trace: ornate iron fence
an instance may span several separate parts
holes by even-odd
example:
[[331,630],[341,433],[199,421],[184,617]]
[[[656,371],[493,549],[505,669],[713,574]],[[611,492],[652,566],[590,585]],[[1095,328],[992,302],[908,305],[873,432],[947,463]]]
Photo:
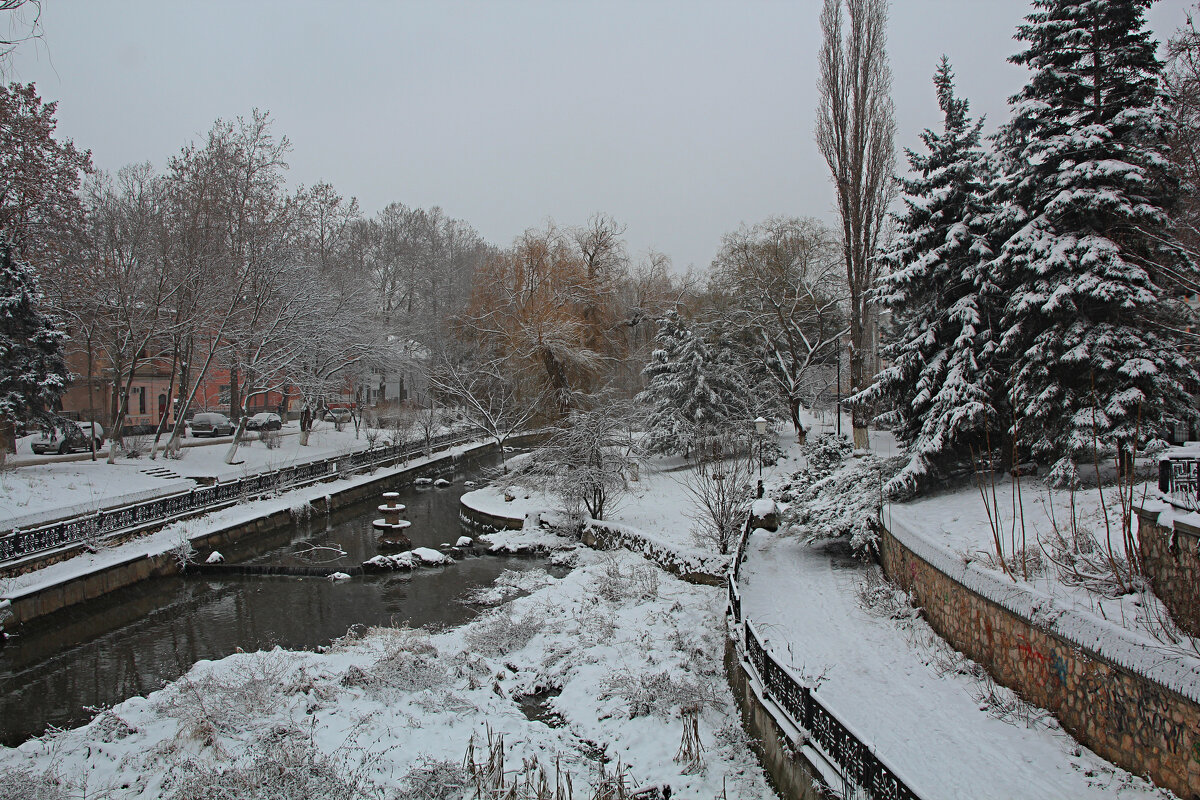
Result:
[[1159,460],[1159,490],[1171,503],[1189,510],[1200,510],[1200,458],[1192,457],[1170,456]]
[[299,487],[341,474],[365,470],[404,460],[423,452],[428,447],[431,451],[478,439],[478,431],[435,436],[427,442],[423,439],[379,447],[254,475],[230,482],[195,488],[189,491],[127,506],[103,510],[26,530],[14,530],[0,537],[0,564],[77,543],[98,541],[114,534],[165,523],[202,510],[215,510],[248,499]]
[[918,800],[918,796],[829,710],[814,695],[812,689],[796,681],[788,670],[778,663],[760,639],[751,622],[746,621],[743,626],[745,655],[761,681],[765,695],[775,702],[791,717],[791,721],[806,732],[855,784],[876,800]]
[[751,528],[748,521],[739,540],[733,563],[727,577],[729,613],[734,623],[741,626],[744,658],[761,683],[764,695],[772,700],[789,716],[792,723],[806,732],[839,767],[845,776],[875,800],[918,800],[918,796],[828,709],[814,695],[812,690],[795,679],[789,670],[779,663],[763,643],[750,620],[744,619],[738,580]]

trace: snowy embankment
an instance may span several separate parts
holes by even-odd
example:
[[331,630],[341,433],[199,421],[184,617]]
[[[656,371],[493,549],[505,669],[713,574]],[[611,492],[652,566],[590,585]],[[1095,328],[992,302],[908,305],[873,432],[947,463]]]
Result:
[[[641,472],[638,480],[629,482],[629,492],[610,505],[603,521],[588,521],[587,526],[610,531],[612,537],[624,539],[629,547],[664,564],[671,563],[684,572],[723,575],[730,557],[717,554],[697,540],[695,535],[694,502],[685,491],[678,476],[689,464],[679,458],[656,458]],[[542,528],[542,520],[550,527],[562,522],[561,514],[553,510],[559,505],[555,498],[521,486],[502,483],[465,493],[460,500],[464,506],[484,514],[524,522],[523,530],[488,534],[494,551],[550,550],[563,540]]]
[[[554,786],[556,771],[571,775],[575,796],[588,797],[603,762],[605,774],[627,769],[626,788],[669,783],[676,797],[762,798],[772,796],[742,731],[721,669],[723,592],[668,577],[633,553],[579,551],[577,568],[561,580],[544,575],[530,594],[488,612],[462,628],[435,633],[401,628],[378,629],[337,641],[323,652],[260,652],[196,664],[185,677],[144,698],[134,698],[103,712],[87,726],[33,740],[14,750],[0,749],[0,785],[59,783],[79,796],[164,797],[211,795],[219,788],[248,787],[241,796],[349,795],[346,786],[407,798],[469,795],[475,785],[461,769],[469,746],[477,763],[488,759],[488,730],[494,743],[502,734],[506,769],[518,772],[535,758]],[[689,734],[696,734],[703,749],[686,747]]]
[[[1102,658],[1162,685],[1200,704],[1200,656],[1180,647],[1169,647],[1142,629],[1152,624],[1143,609],[1147,603],[1158,601],[1144,595],[1117,598],[1109,603],[1129,602],[1129,624],[1121,625],[1097,615],[1090,607],[1077,605],[1081,592],[1060,592],[1058,598],[1025,581],[1015,582],[996,570],[984,568],[936,543],[921,532],[921,519],[912,509],[899,505],[885,510],[884,525],[903,546],[959,584],[1038,626],[1090,651]],[[1048,586],[1063,586],[1053,580],[1041,582]],[[1100,608],[1100,597],[1088,603]]]
[[70,581],[113,565],[173,552],[184,554],[191,549],[190,540],[204,537],[218,530],[244,524],[281,511],[293,510],[298,515],[306,514],[311,504],[338,493],[452,455],[461,455],[489,446],[485,443],[451,448],[429,457],[422,456],[402,465],[378,469],[374,472],[312,485],[283,493],[277,496],[241,503],[201,516],[169,524],[154,532],[112,547],[102,547],[97,553],[85,553],[38,570],[9,578],[0,578],[0,598],[16,599]]
[[[1200,644],[1162,627],[1169,614],[1149,588],[1128,593],[1109,585],[1103,593],[1085,588],[1070,571],[1054,563],[1062,560],[1062,547],[1080,536],[1088,539],[1083,549],[1092,548],[1107,565],[1109,548],[1117,564],[1126,561],[1121,504],[1116,486],[1082,489],[1074,493],[1049,487],[1039,478],[1023,478],[1019,484],[1008,476],[998,476],[995,487],[986,487],[987,506],[977,487],[966,487],[884,507],[883,522],[900,542],[938,569],[974,591],[1031,620],[1050,626],[1053,630],[1117,664],[1135,670],[1192,699],[1200,702]],[[1160,525],[1175,520],[1200,524],[1200,516],[1178,511],[1157,499],[1157,490],[1144,485],[1135,487],[1133,505],[1160,514]],[[1003,573],[996,560],[992,523],[987,519],[990,507],[1007,559],[1024,549],[1030,558],[1028,576],[1017,561],[1011,577]],[[1131,541],[1136,541],[1137,518],[1131,514]]]
[[[96,461],[74,461],[17,466],[0,471],[0,532],[19,527],[25,529],[52,521],[174,494],[194,488],[197,479],[226,482],[258,473],[339,456],[368,448],[365,429],[356,435],[351,425],[339,432],[329,423],[317,423],[307,446],[301,447],[299,434],[281,436],[278,448],[268,449],[252,431],[238,449],[236,465],[224,464],[230,443],[220,442],[185,448],[178,459],[120,458],[111,466],[101,457]],[[384,441],[391,432],[378,432]],[[450,432],[441,428],[437,433]]]

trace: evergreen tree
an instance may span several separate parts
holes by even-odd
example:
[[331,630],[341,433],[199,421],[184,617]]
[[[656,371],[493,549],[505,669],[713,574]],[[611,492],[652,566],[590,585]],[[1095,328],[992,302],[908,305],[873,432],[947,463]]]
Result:
[[62,353],[62,345],[65,335],[56,319],[37,309],[36,283],[32,269],[17,257],[10,240],[4,238],[0,243],[0,460],[11,447],[13,422],[31,417],[46,417],[66,388],[68,373]]
[[1036,9],[1016,35],[1028,48],[1010,60],[1028,66],[1033,74],[1027,86],[1012,99],[1013,117],[997,138],[1007,176],[996,193],[1005,201],[995,220],[1004,242],[992,267],[1007,294],[999,351],[1011,364],[1010,382],[1015,421],[1010,433],[1040,457],[1055,461],[1053,473],[1060,480],[1073,476],[1072,462],[1098,443],[1115,446],[1127,457],[1139,431],[1154,432],[1176,415],[1189,413],[1184,383],[1197,375],[1182,353],[1177,312],[1162,289],[1165,281],[1194,276],[1195,269],[1169,230],[1168,211],[1176,200],[1177,184],[1168,173],[1166,138],[1169,122],[1155,44],[1145,27],[1144,13],[1153,0],[1035,0]]
[[705,331],[692,328],[672,310],[659,322],[658,345],[643,373],[648,379],[647,387],[635,398],[650,407],[647,419],[647,448],[650,452],[687,454],[699,441],[722,425],[732,422],[746,424],[749,419],[744,383],[738,380],[732,344],[720,328],[712,332],[713,341],[706,337]]
[[921,135],[928,153],[907,152],[912,176],[900,179],[907,209],[896,217],[897,246],[883,257],[889,272],[879,283],[880,302],[891,311],[896,338],[883,351],[890,364],[854,402],[891,401],[894,430],[911,454],[909,464],[888,484],[889,493],[909,493],[949,461],[970,457],[972,450],[986,449],[1001,419],[1004,393],[1003,376],[994,366],[995,327],[998,322],[998,290],[984,268],[992,255],[987,239],[992,168],[980,145],[982,121],[971,122],[968,101],[955,97],[953,72],[944,56],[933,79],[944,120],[941,133],[926,129]]

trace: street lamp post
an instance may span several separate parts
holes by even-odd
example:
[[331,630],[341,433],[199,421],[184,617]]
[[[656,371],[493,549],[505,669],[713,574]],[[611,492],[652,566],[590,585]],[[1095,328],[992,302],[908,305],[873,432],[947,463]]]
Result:
[[767,428],[768,423],[765,418],[760,416],[754,420],[754,425],[757,436],[759,448],[758,461],[758,470],[757,497],[761,499],[764,495],[764,489],[762,477],[763,457],[763,438]]

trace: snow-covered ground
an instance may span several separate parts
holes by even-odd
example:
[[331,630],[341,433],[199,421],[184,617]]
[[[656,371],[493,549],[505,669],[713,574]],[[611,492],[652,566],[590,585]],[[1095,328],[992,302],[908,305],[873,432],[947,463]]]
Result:
[[143,501],[196,487],[195,478],[229,481],[259,472],[327,458],[368,447],[364,430],[356,436],[352,424],[339,431],[329,422],[317,422],[306,447],[301,447],[299,434],[294,425],[284,426],[279,448],[269,449],[251,432],[251,439],[240,444],[233,466],[223,462],[230,446],[228,441],[186,440],[190,443],[204,441],[203,445],[185,447],[179,459],[120,458],[111,466],[100,456],[97,461],[64,461],[8,467],[0,471],[0,531],[15,528],[29,528],[46,522],[110,507]]
[[[664,546],[686,558],[709,561],[715,554],[712,544],[697,538],[696,504],[684,488],[683,472],[690,467],[687,461],[679,457],[654,457],[639,472],[638,480],[629,482],[629,491],[610,504],[605,514],[605,521],[632,529],[651,542]],[[520,519],[558,506],[555,498],[519,485],[499,481],[495,484],[463,494],[462,502],[471,508],[491,515]],[[773,480],[797,468],[796,454],[790,451],[779,464],[764,468],[764,480]],[[506,492],[513,497],[512,501],[505,501]]]
[[[743,614],[754,623],[778,659],[820,686],[816,696],[876,750],[878,754],[924,800],[963,798],[1049,798],[1170,797],[1082,748],[1045,713],[1017,705],[1011,693],[988,682],[919,620],[906,617],[901,621],[869,613],[857,601],[867,571],[846,553],[802,544],[795,536],[759,531],[751,537],[747,560],[741,570]],[[984,693],[993,692],[1002,702],[989,705]],[[902,602],[886,607],[904,610]]]
[[[504,736],[505,769],[521,771],[523,760],[537,759],[554,785],[556,769],[571,775],[575,796],[588,797],[602,759],[610,776],[619,765],[628,770],[627,787],[669,783],[675,797],[772,798],[741,727],[721,670],[723,592],[674,580],[632,553],[579,551],[577,568],[559,581],[545,575],[542,588],[488,612],[463,628],[434,633],[388,628],[339,641],[322,653],[273,651],[238,655],[196,665],[185,677],[148,697],[131,699],[103,713],[86,727],[47,736],[0,753],[0,785],[54,780],[73,787],[73,796],[97,796],[109,789],[118,797],[169,797],[186,786],[234,784],[238,769],[305,758],[314,746],[321,755],[304,763],[324,765],[325,793],[337,781],[412,791],[407,797],[459,796],[413,792],[422,774],[444,786],[462,775],[460,768],[472,740],[476,762],[487,758],[487,735]],[[696,709],[701,750],[695,762],[676,758],[688,726],[681,709]],[[277,796],[299,796],[297,782],[312,791],[315,770],[298,769],[279,779],[294,783]],[[538,694],[544,699],[539,708],[525,697]]]

